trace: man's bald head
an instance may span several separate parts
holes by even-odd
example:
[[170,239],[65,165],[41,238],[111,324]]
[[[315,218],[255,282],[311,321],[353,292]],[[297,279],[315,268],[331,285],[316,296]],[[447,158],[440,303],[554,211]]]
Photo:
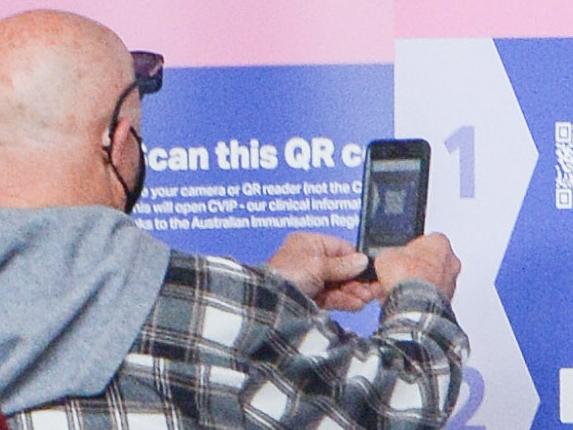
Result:
[[12,143],[22,133],[25,141],[37,139],[49,141],[51,137],[83,135],[87,132],[104,131],[120,92],[134,80],[131,56],[121,40],[110,30],[96,22],[71,13],[41,10],[22,13],[0,21],[0,145]]
[[110,138],[110,124],[115,106],[121,93],[135,80],[132,56],[117,35],[99,23],[71,13],[38,9],[0,20],[0,170],[4,173],[0,178],[0,206],[37,207],[60,205],[104,204],[122,208],[126,200],[126,184],[131,190],[137,182],[139,161],[139,150],[132,133],[139,125],[139,98],[135,89],[123,102],[119,122],[113,132],[113,147]]

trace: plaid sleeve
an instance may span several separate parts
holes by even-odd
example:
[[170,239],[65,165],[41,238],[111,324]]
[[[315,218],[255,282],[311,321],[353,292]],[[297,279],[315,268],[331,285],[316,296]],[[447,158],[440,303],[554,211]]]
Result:
[[[38,410],[18,414],[10,419],[11,428],[37,430],[44,428],[81,429],[130,429],[147,428],[175,430],[197,428],[222,429],[408,429],[441,428],[455,403],[461,381],[461,364],[468,351],[467,339],[457,324],[447,304],[433,287],[417,283],[405,284],[396,289],[389,298],[379,329],[368,339],[344,331],[298,289],[267,272],[242,266],[230,260],[212,257],[203,258],[174,254],[163,288],[150,315],[124,364],[103,394],[96,398],[70,398]],[[60,419],[61,427],[41,426],[48,419]]]

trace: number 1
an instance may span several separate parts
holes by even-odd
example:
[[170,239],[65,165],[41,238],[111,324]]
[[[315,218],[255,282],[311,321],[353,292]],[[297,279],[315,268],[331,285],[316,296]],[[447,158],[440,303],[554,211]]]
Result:
[[445,145],[450,153],[459,150],[460,180],[460,198],[475,198],[475,130],[473,126],[463,126],[459,128],[446,139]]

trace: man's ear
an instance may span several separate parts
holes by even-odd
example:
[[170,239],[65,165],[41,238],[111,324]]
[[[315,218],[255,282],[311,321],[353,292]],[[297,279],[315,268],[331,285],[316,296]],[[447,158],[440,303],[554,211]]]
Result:
[[107,168],[111,178],[116,178],[112,181],[117,187],[117,191],[116,196],[120,197],[121,201],[115,202],[117,208],[123,208],[129,191],[135,186],[139,164],[139,151],[137,143],[130,137],[132,124],[130,118],[122,118],[118,122],[111,136],[104,136],[104,144],[108,146],[103,148],[107,154],[108,158],[107,163]]
[[111,145],[111,153],[110,151],[111,160],[117,168],[123,171],[125,167],[123,166],[129,159],[128,152],[130,147],[129,142],[131,123],[131,119],[124,117],[119,119],[113,132],[109,137],[108,145]]

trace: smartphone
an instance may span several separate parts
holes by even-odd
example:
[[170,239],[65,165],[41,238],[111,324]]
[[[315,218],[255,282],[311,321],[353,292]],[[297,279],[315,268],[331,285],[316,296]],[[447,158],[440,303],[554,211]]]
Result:
[[369,258],[369,266],[358,278],[364,280],[375,280],[374,259],[379,252],[386,247],[403,245],[424,232],[425,215],[430,161],[430,146],[424,139],[404,139],[402,140],[377,140],[370,143],[367,148],[364,167],[361,210],[357,244],[358,251],[366,254]]

